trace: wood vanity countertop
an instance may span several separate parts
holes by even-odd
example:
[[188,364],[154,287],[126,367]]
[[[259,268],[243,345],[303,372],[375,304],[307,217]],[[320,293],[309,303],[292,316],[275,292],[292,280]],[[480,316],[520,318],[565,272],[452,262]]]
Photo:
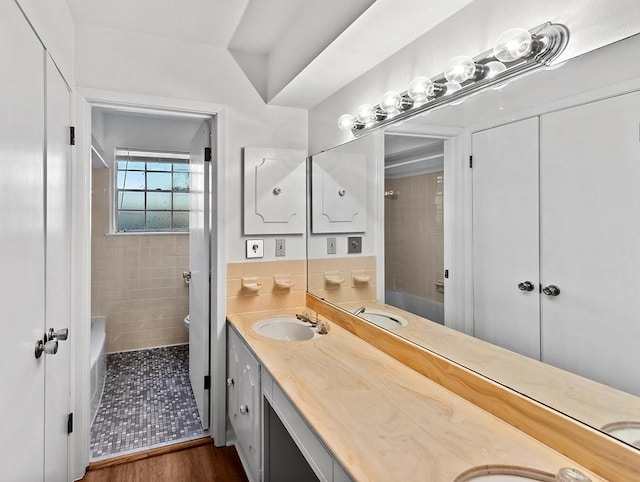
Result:
[[487,465],[512,465],[533,468],[555,474],[563,466],[577,467],[596,481],[604,480],[553,450],[418,373],[333,323],[327,335],[307,341],[277,341],[260,336],[251,329],[256,320],[269,316],[300,313],[304,308],[283,310],[228,315],[228,320],[238,331],[310,426],[353,479],[359,481],[421,481],[450,482],[467,469]]

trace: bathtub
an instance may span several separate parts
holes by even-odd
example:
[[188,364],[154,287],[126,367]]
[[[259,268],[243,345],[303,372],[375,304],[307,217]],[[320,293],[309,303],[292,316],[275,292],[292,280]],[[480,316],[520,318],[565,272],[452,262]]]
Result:
[[401,291],[385,290],[385,303],[410,312],[440,324],[444,324],[444,303],[432,300]]
[[91,410],[90,415],[92,424],[97,412],[104,388],[106,373],[106,365],[105,344],[106,340],[105,325],[106,320],[105,316],[91,317],[90,353],[91,402]]

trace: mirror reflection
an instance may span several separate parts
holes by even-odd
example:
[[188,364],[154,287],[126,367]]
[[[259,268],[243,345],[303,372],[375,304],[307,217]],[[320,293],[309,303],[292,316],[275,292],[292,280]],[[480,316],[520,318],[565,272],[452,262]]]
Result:
[[[640,254],[640,191],[634,187],[640,176],[640,117],[640,68],[626,61],[640,46],[638,35],[575,59],[564,65],[522,78],[500,89],[486,91],[455,105],[407,120],[312,157],[312,211],[318,211],[317,168],[337,152],[361,153],[366,159],[366,225],[355,231],[310,230],[309,239],[309,292],[602,431],[640,448],[640,380],[636,374],[640,361],[640,309],[638,305]],[[362,252],[348,252],[355,237]],[[334,177],[342,170],[334,166]]]

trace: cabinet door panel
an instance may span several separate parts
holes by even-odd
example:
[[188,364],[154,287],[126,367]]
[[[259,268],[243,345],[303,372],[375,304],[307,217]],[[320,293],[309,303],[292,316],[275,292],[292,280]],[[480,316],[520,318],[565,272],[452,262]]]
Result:
[[541,173],[542,283],[557,285],[561,291],[557,297],[542,296],[542,317],[543,361],[625,390],[640,395],[640,380],[637,375],[640,358],[637,342],[640,338],[640,217],[638,213],[640,206],[640,143],[639,134],[640,112],[640,93],[633,93],[542,116],[541,129]]
[[[46,327],[56,329],[69,328],[71,295],[70,282],[71,252],[70,248],[71,230],[71,149],[69,143],[70,105],[70,93],[67,86],[49,55],[47,55],[46,68],[46,140]],[[45,357],[45,384],[46,388],[45,409],[45,480],[68,480],[67,456],[68,448],[68,421],[70,390],[70,367],[71,345],[76,340],[72,329],[68,339],[60,342],[57,355]]]
[[0,58],[3,67],[0,72],[0,163],[3,169],[0,178],[0,203],[2,207],[0,218],[0,264],[3,273],[0,279],[0,304],[2,311],[0,325],[3,335],[3,348],[0,369],[2,384],[0,399],[0,414],[2,425],[0,432],[0,480],[27,481],[43,480],[44,448],[44,417],[45,365],[47,358],[56,355],[42,355],[38,360],[34,356],[35,340],[42,339],[45,328],[45,296],[44,151],[44,49],[14,1],[2,1],[0,5]]
[[244,346],[240,354],[240,368],[238,389],[239,421],[237,425],[236,434],[238,441],[242,448],[255,478],[259,481],[261,453],[261,399],[262,395],[260,385],[260,366]]
[[[539,180],[538,117],[475,133],[472,138],[473,162],[474,332],[479,338],[536,359],[540,357],[539,280],[539,241],[538,226]],[[535,288],[531,291],[520,291],[518,284],[528,280]]]

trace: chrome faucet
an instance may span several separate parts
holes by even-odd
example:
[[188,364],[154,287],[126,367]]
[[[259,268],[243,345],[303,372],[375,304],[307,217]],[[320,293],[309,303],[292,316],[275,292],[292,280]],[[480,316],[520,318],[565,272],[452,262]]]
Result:
[[317,312],[315,319],[310,318],[309,313],[305,311],[301,314],[297,314],[295,315],[297,319],[303,322],[308,323],[313,327],[318,327],[318,333],[322,335],[326,334],[330,331],[330,326],[328,322],[324,320],[320,320]]
[[354,311],[354,315],[358,316],[359,315],[364,312],[365,312],[365,307],[363,306]]
[[311,324],[313,326],[317,325],[317,320],[313,320],[309,317],[309,313],[305,311],[301,314],[297,314],[295,315],[298,320]]

